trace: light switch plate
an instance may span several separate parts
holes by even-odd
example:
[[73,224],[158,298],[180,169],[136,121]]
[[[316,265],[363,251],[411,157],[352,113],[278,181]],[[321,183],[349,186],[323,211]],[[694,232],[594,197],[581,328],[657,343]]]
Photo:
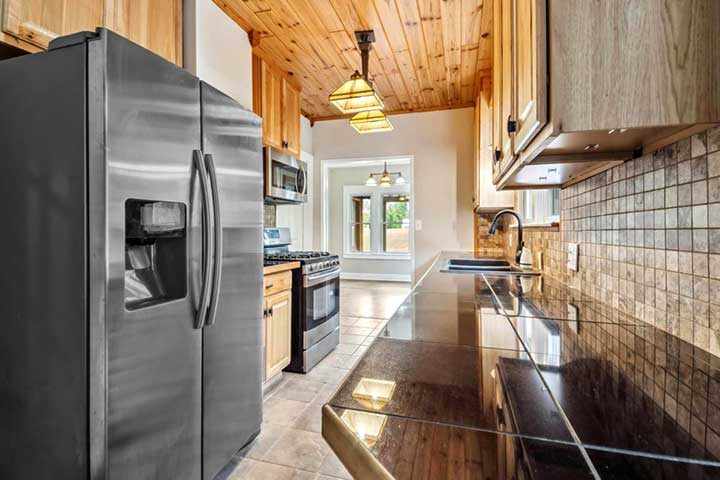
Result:
[[419,220],[415,220],[415,230],[417,231],[421,231],[422,229],[422,220],[421,220],[417,219]]
[[579,244],[575,243],[568,243],[568,250],[567,265],[568,269],[574,271],[578,271]]

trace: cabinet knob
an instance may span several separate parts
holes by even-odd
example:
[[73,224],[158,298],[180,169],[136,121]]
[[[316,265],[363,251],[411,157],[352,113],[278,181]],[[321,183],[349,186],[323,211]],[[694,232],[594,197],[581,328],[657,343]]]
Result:
[[517,121],[513,120],[512,116],[508,116],[507,125],[507,131],[510,135],[511,134],[517,131]]

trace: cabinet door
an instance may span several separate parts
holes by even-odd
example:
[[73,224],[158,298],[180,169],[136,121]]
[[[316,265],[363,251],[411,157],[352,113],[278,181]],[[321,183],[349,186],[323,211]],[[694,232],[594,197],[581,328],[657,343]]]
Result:
[[105,21],[108,28],[121,35],[176,64],[182,67],[182,0],[106,0]]
[[300,95],[297,89],[283,78],[283,106],[282,111],[284,116],[283,125],[285,148],[288,154],[296,157],[300,157]]
[[513,160],[513,138],[508,131],[508,120],[512,118],[513,110],[513,37],[512,33],[513,27],[513,6],[514,0],[499,0],[494,3],[494,66],[494,106],[493,110],[494,122],[494,147],[497,152],[500,172],[504,172],[509,167]]
[[514,153],[518,154],[527,146],[547,121],[547,111],[546,18],[546,0],[513,0],[515,24],[513,46],[515,57],[515,68],[516,110],[513,116],[517,121],[517,131],[514,142]]
[[291,333],[291,291],[287,290],[273,295],[266,298],[266,307],[267,311],[266,322],[265,380],[269,379],[278,373],[290,363]]
[[481,144],[480,137],[480,97],[476,98],[473,116],[473,209],[479,206],[480,189],[479,178],[480,163],[481,159],[480,144]]
[[283,150],[282,104],[283,86],[283,80],[280,74],[269,65],[264,60],[261,64],[261,115],[263,119],[263,143],[267,146],[271,146]]
[[93,31],[97,27],[103,26],[104,4],[103,0],[4,0],[4,6],[2,28],[5,33],[14,36],[39,47],[46,48],[51,40],[56,37],[84,30]]

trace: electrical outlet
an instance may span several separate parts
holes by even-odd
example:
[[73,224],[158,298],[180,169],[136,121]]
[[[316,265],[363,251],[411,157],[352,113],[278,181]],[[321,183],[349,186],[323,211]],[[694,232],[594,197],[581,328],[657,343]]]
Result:
[[421,231],[422,229],[422,220],[415,220],[415,231]]
[[568,250],[567,265],[568,269],[572,270],[577,272],[579,267],[578,268],[579,247],[579,243],[568,243]]

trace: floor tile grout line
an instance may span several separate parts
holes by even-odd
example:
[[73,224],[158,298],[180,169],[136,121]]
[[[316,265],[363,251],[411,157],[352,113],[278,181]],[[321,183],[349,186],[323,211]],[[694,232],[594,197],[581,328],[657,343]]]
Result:
[[556,407],[557,407],[560,414],[573,439],[575,440],[580,451],[595,479],[600,480],[601,478],[574,428],[568,418],[546,381],[534,359],[522,338],[518,333],[517,330],[508,316],[505,309],[500,302],[499,298],[484,274],[482,277],[503,312],[503,315],[513,329],[518,339],[522,345],[532,364]]

